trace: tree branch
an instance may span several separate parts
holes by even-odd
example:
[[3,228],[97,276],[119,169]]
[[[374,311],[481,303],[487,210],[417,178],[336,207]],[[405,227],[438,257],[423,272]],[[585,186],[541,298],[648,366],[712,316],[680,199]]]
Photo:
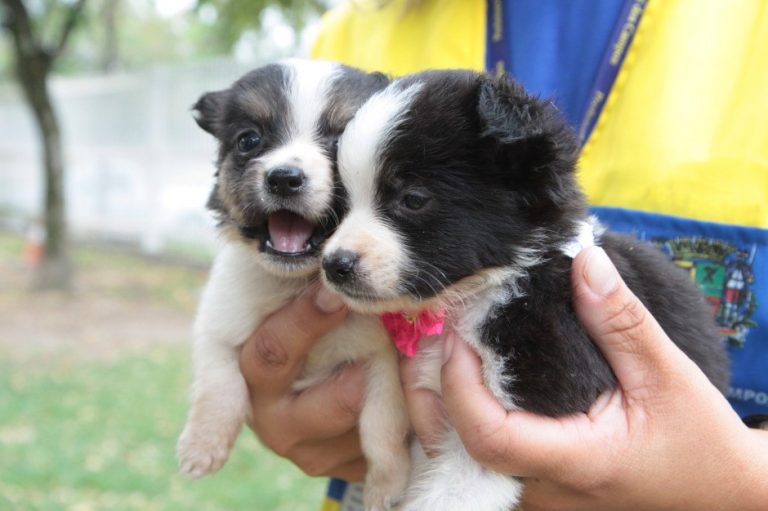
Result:
[[26,8],[20,0],[0,0],[0,2],[6,6],[6,17],[3,21],[3,25],[6,26],[13,36],[19,55],[23,58],[31,58],[41,51],[39,44],[34,35],[29,15]]
[[54,60],[64,51],[71,33],[76,26],[82,13],[86,0],[78,0],[76,4],[71,7],[68,12],[57,43],[53,47],[51,55],[51,59]]

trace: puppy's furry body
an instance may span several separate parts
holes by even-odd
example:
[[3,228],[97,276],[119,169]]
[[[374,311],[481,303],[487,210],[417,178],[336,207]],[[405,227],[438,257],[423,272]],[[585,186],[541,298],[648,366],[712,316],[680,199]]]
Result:
[[[483,361],[485,384],[507,409],[524,409],[552,416],[586,411],[601,393],[617,383],[606,361],[579,324],[572,309],[570,272],[575,240],[602,245],[625,280],[667,332],[721,390],[727,383],[727,359],[702,299],[686,274],[654,249],[618,235],[603,232],[587,218],[585,202],[573,176],[578,145],[573,134],[552,106],[529,96],[515,83],[470,72],[426,72],[397,80],[368,100],[349,124],[339,143],[339,170],[350,197],[351,210],[324,247],[324,277],[358,311],[404,310],[413,313],[425,308],[445,308],[452,327],[477,351]],[[435,458],[418,462],[402,511],[507,511],[518,503],[522,482],[481,468],[467,454],[454,431],[448,433]],[[439,391],[440,360],[434,351],[419,355],[424,385]]]
[[[194,331],[194,380],[191,410],[177,447],[181,471],[198,478],[222,467],[249,410],[248,392],[238,364],[239,348],[268,315],[305,291],[317,280],[320,246],[343,212],[344,203],[335,168],[336,140],[359,105],[375,91],[386,85],[386,78],[330,63],[292,60],[261,68],[241,78],[229,89],[204,95],[194,107],[199,125],[220,141],[217,178],[208,206],[218,215],[225,244],[214,264],[199,306]],[[332,375],[342,363],[367,359],[367,388],[360,420],[361,444],[369,465],[365,506],[370,510],[385,510],[405,489],[409,464],[406,437],[409,428],[399,381],[397,355],[377,318],[351,313],[341,326],[317,342],[307,358],[304,372],[293,388],[298,392]]]

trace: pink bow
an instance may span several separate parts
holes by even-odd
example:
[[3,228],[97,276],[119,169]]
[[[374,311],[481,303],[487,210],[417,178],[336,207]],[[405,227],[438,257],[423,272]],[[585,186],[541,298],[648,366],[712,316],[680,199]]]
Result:
[[425,309],[415,316],[402,311],[396,312],[388,312],[381,315],[382,320],[385,327],[398,350],[407,357],[411,357],[415,355],[418,349],[418,344],[422,337],[442,334],[445,316],[445,310],[432,311]]

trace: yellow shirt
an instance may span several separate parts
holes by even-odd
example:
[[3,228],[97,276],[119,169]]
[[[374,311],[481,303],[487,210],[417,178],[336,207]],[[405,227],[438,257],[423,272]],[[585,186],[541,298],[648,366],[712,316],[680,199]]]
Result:
[[[621,207],[698,219],[768,228],[768,2],[761,0],[650,0],[599,121],[582,151],[580,178],[592,205]],[[482,70],[485,60],[486,2],[482,0],[425,0],[407,9],[405,0],[394,0],[378,10],[373,0],[349,2],[326,14],[312,53],[314,57],[339,61],[354,66],[398,75],[428,68],[468,68]]]
[[485,0],[453,0],[423,1],[415,7],[406,8],[406,0],[395,0],[380,8],[376,8],[377,0],[360,0],[345,3],[324,15],[322,22],[322,28],[312,48],[313,57],[337,61],[369,71],[379,71],[392,75],[402,75],[430,68],[438,69],[463,68],[482,70],[484,63],[485,41]]

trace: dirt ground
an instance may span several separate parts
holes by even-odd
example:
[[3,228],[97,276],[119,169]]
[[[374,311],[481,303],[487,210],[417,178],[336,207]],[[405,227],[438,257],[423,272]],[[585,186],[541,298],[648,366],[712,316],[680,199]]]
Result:
[[72,293],[50,292],[31,292],[32,269],[22,261],[16,250],[6,248],[0,260],[0,349],[19,356],[42,355],[54,357],[71,356],[78,358],[107,358],[160,343],[180,344],[189,342],[195,302],[206,277],[203,269],[170,265],[135,256],[96,249],[80,250],[75,258],[75,289]]

